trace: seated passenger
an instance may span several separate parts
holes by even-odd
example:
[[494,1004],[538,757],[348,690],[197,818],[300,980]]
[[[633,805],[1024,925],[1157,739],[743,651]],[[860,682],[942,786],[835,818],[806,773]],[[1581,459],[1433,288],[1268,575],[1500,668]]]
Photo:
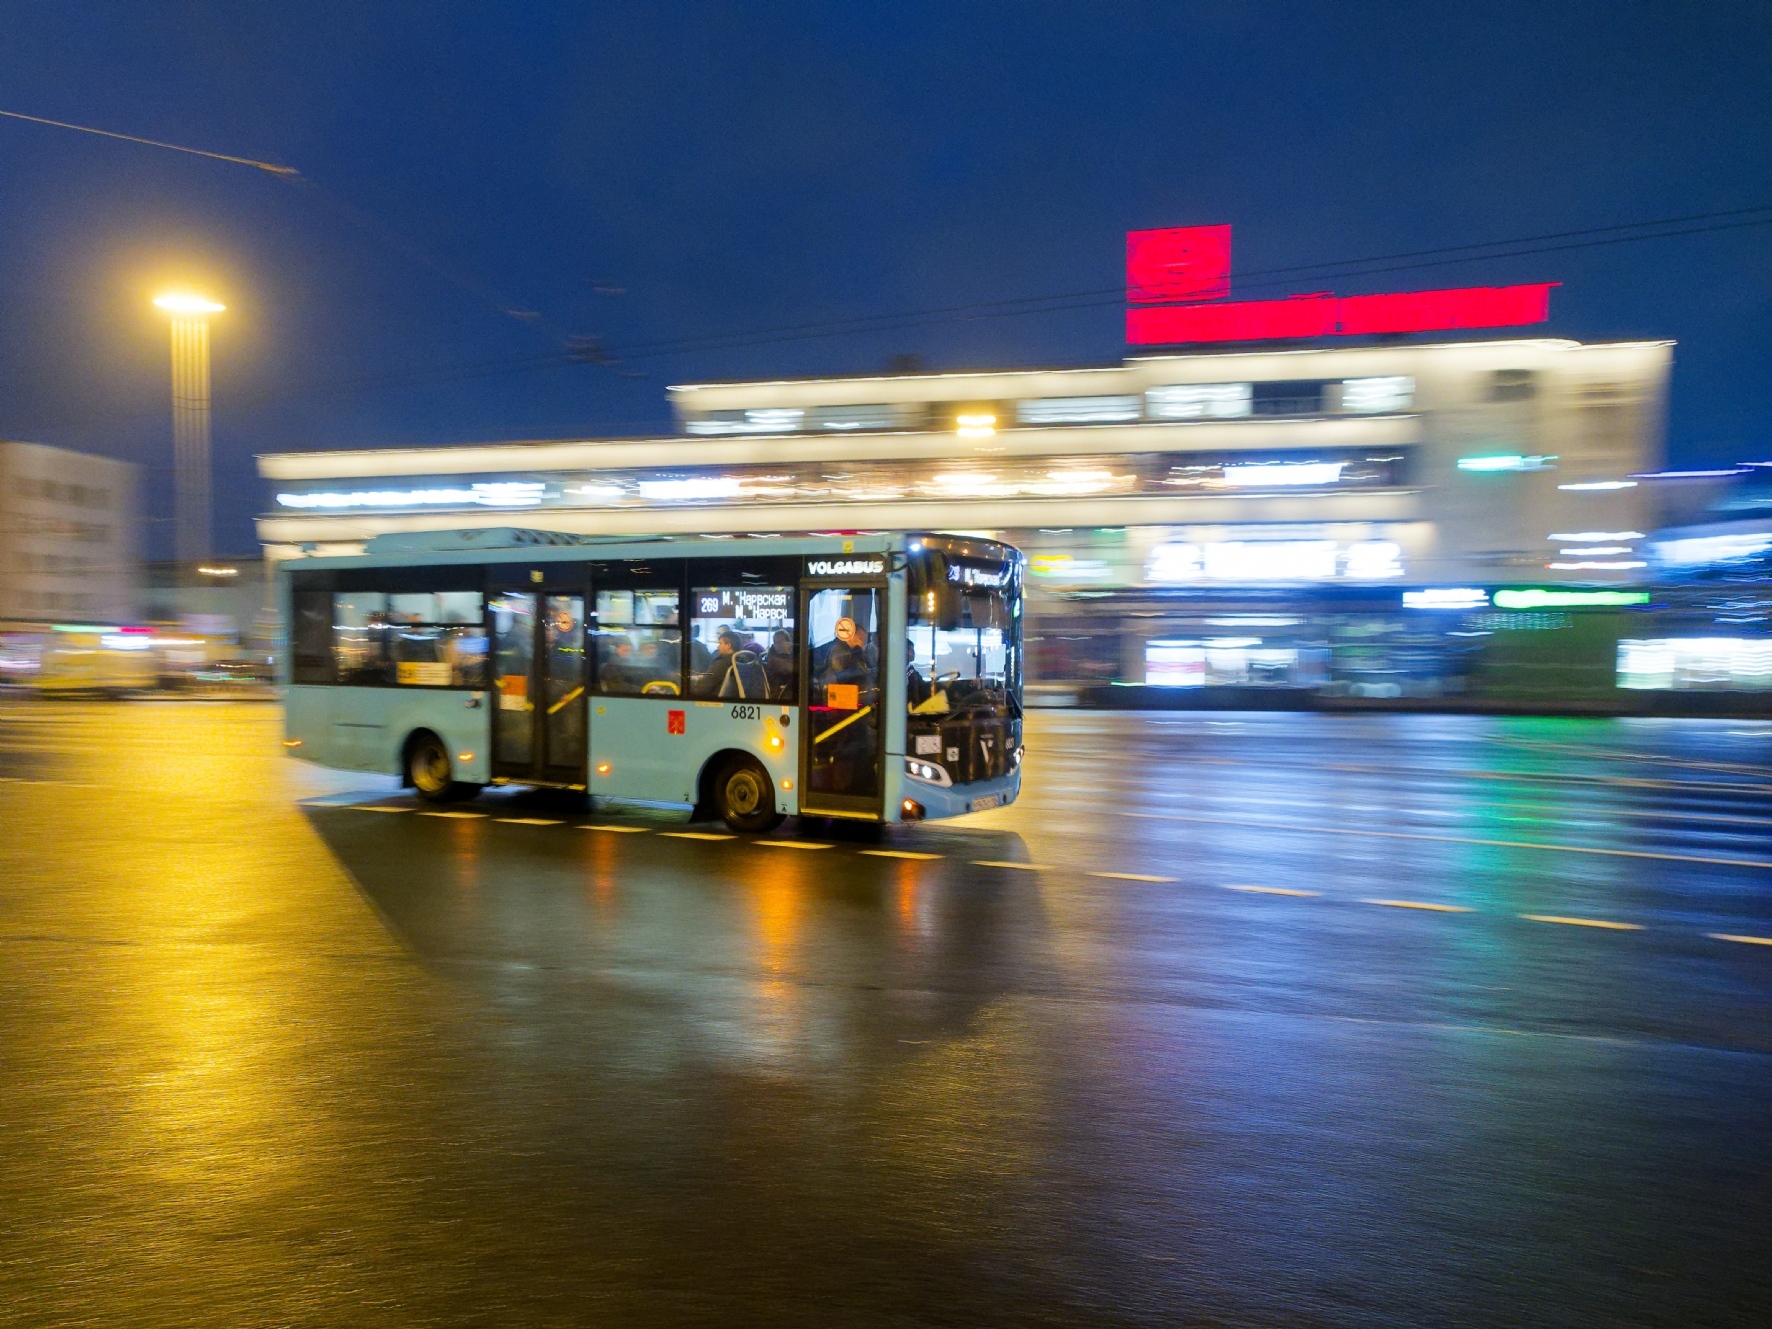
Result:
[[674,687],[678,682],[680,653],[677,640],[649,636],[638,655],[637,675],[642,681],[642,686],[654,683],[669,683]]
[[721,627],[718,634],[716,651],[706,668],[696,673],[692,679],[692,692],[694,696],[705,698],[716,698],[722,696],[738,642],[736,635],[729,627]]
[[798,699],[793,696],[795,674],[792,635],[784,630],[777,630],[773,635],[772,643],[762,661],[768,680],[770,699],[792,703]]
[[756,643],[745,643],[746,648],[738,649],[732,655],[728,670],[721,684],[718,696],[723,699],[762,700],[768,696],[768,679],[758,652],[750,648]]
[[643,680],[636,676],[633,642],[624,634],[603,633],[598,636],[598,686],[600,691],[607,693],[625,693],[635,691]]

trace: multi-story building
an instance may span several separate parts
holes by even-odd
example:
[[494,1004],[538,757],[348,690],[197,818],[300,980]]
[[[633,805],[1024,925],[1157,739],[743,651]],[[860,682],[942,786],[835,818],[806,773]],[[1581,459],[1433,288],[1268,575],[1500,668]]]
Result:
[[31,443],[0,441],[0,621],[31,622],[113,623],[130,621],[136,614],[139,573],[136,467],[119,461]]
[[[259,465],[273,492],[258,529],[271,557],[347,550],[382,532],[519,524],[587,534],[724,535],[888,529],[988,531],[1028,551],[1037,625],[1032,673],[1049,678],[1319,684],[1341,677],[1443,676],[1446,652],[1410,665],[1405,606],[1475,601],[1497,586],[1626,585],[1646,575],[1642,541],[1655,525],[1639,475],[1661,465],[1671,343],[1501,339],[1152,354],[1107,367],[683,385],[669,390],[682,433],[670,438],[575,440],[263,456]],[[1381,622],[1388,647],[1338,652],[1332,637]]]

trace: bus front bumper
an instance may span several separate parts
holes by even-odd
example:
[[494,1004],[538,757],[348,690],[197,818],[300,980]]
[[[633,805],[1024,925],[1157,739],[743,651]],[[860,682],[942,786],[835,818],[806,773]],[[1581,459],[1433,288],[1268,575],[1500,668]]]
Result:
[[922,818],[932,820],[953,817],[1013,804],[1019,794],[1022,773],[1018,768],[1011,773],[993,779],[946,787],[907,776],[902,784],[902,795],[905,800],[914,802],[923,809]]

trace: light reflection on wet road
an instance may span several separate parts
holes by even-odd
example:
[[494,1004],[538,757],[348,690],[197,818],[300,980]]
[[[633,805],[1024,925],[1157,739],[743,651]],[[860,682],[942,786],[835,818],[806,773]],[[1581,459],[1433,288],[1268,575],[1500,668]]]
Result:
[[791,824],[770,838],[683,839],[666,823],[590,818],[534,795],[490,795],[452,819],[425,815],[390,785],[285,761],[271,706],[0,706],[0,1323],[1273,1324],[1765,1324],[1772,1306],[1772,944],[1772,791],[1772,725],[1408,717],[1034,715],[1027,794],[1014,808],[871,839]]

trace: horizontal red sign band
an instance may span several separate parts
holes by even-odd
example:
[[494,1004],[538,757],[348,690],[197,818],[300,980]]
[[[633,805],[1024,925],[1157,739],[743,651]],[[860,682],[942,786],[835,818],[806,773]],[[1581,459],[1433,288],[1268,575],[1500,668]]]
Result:
[[1296,339],[1341,335],[1370,335],[1518,326],[1546,322],[1549,317],[1549,292],[1558,282],[1512,286],[1463,288],[1349,297],[1311,296],[1285,300],[1128,308],[1127,313],[1127,342],[1135,346]]

